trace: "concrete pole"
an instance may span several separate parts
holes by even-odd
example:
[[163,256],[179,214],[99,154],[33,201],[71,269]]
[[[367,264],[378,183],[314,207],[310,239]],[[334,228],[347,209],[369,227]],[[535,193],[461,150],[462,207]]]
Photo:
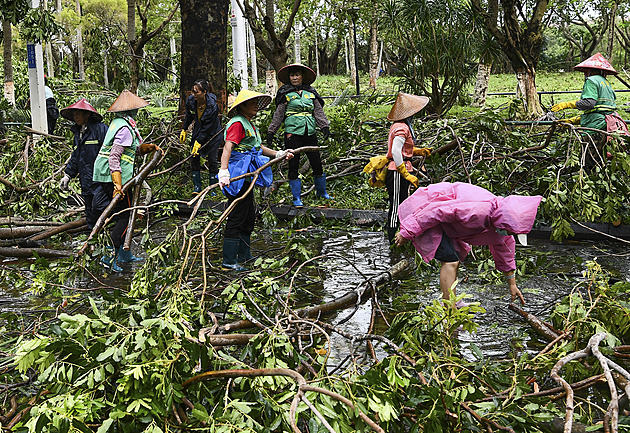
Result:
[[236,0],[231,0],[232,12],[231,18],[233,49],[233,70],[236,77],[241,79],[241,89],[248,89],[247,46],[245,20],[241,10]]
[[[44,84],[44,69],[43,52],[41,43],[28,42],[27,45],[27,56],[29,83],[29,91],[31,111],[31,121],[33,129],[41,132],[48,133],[48,129],[46,113],[45,91]],[[31,0],[31,7],[35,8],[39,7],[39,0]]]
[[254,36],[248,22],[247,24],[248,33],[249,39],[249,46],[251,67],[252,77],[252,85],[255,89],[259,84],[258,79],[257,60],[256,47]]

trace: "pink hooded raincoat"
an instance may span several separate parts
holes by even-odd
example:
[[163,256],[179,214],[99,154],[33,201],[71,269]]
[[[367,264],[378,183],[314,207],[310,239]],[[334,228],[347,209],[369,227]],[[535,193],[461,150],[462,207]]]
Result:
[[402,237],[413,241],[414,246],[427,263],[434,257],[444,232],[451,240],[462,262],[470,250],[470,245],[489,245],[497,270],[505,272],[515,270],[515,241],[512,235],[505,236],[497,233],[497,228],[515,234],[522,234],[531,231],[542,196],[518,196],[498,197],[483,188],[465,183],[439,183],[420,188],[399,206],[400,230]]

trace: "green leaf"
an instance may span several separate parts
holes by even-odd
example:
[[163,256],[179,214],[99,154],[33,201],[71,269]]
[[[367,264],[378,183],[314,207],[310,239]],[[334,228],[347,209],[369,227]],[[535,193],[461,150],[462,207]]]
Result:
[[97,433],[107,433],[114,422],[115,420],[111,418],[109,418],[105,420],[102,425],[98,428]]

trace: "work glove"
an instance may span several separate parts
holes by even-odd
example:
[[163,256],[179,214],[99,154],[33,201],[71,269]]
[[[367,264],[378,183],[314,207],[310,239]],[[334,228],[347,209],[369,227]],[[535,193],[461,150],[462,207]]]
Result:
[[294,155],[291,150],[281,150],[276,152],[275,159],[280,158],[284,158],[287,160],[293,159]]
[[144,142],[139,145],[140,154],[145,154],[156,150],[160,148],[153,143],[145,142]]
[[220,169],[217,176],[219,181],[219,185],[221,189],[222,188],[229,186],[230,182],[230,174],[228,169]]
[[416,187],[420,186],[419,185],[419,181],[417,177],[410,174],[407,170],[405,163],[404,162],[395,168],[400,173],[402,177],[411,183]]
[[181,144],[185,143],[187,135],[187,131],[184,129],[183,129],[180,134],[180,135],[179,139]]
[[329,138],[330,134],[330,129],[329,127],[325,127],[323,128],[322,129],[323,137],[323,141],[325,141]]
[[267,147],[272,147],[274,136],[274,134],[268,132],[266,142],[267,143]]
[[195,141],[191,151],[191,155],[196,156],[200,155],[199,154],[199,150],[201,146],[201,144],[197,141]]
[[551,107],[551,111],[554,112],[560,111],[566,109],[575,109],[576,107],[576,102],[578,101],[568,101],[566,102],[561,102]]
[[571,124],[576,125],[580,124],[581,116],[582,115],[577,115],[579,116],[576,116],[568,118],[559,119],[558,122],[568,123]]
[[416,156],[422,156],[426,158],[430,156],[432,148],[420,147],[414,147],[413,150],[413,155]]
[[71,179],[68,174],[65,174],[64,172],[64,176],[60,181],[59,186],[60,190],[65,191],[66,191],[70,188],[68,188],[69,182]]
[[111,172],[111,176],[114,187],[113,197],[120,193],[121,197],[124,197],[124,194],[122,190],[122,176],[120,171],[114,171],[116,172]]

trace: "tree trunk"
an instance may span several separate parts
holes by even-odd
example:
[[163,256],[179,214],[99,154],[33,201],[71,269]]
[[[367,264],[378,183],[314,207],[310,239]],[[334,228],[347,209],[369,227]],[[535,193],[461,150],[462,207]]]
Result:
[[134,48],[136,41],[136,28],[135,21],[136,17],[135,12],[135,0],[127,0],[127,38],[129,46],[130,58],[130,91],[136,94],[140,79],[139,75],[139,71],[138,54]]
[[354,43],[355,37],[354,33],[354,29],[352,25],[349,25],[348,50],[348,58],[350,70],[351,80],[353,86],[356,86],[356,59],[355,61],[356,48]]
[[103,64],[104,82],[104,86],[105,88],[109,88],[108,69],[108,51],[104,49],[103,54]]
[[378,8],[374,6],[370,24],[370,38],[369,61],[369,86],[373,89],[375,89],[379,71],[379,55],[378,32]]
[[12,58],[12,29],[10,21],[6,20],[2,20],[3,36],[3,63],[4,85],[4,96],[14,107],[15,103],[15,94],[13,77]]
[[79,80],[84,81],[85,79],[84,64],[83,51],[82,30],[82,26],[80,22],[81,14],[81,8],[80,1],[76,0],[76,13],[79,18],[79,24],[76,31],[77,33],[77,52],[78,68]]
[[180,113],[183,113],[185,98],[189,93],[193,82],[201,78],[208,78],[218,99],[218,104],[221,111],[225,113],[227,105],[227,46],[228,10],[229,2],[224,0],[179,0],[182,20],[181,64],[180,81]]
[[618,3],[619,2],[615,1],[612,6],[609,25],[610,25],[609,32],[607,51],[607,59],[610,61],[612,57],[613,53],[614,42],[615,36],[615,27],[616,15],[618,7]]
[[490,63],[479,62],[478,67],[478,71],[473,94],[473,98],[472,107],[484,107],[486,100],[488,91],[490,72],[491,72],[492,64]]
[[533,71],[522,68],[516,71],[516,76],[518,84],[517,91],[517,97],[522,97],[523,99],[525,113],[525,118],[531,118],[538,117],[542,112],[535,81],[535,72]]
[[295,63],[302,63],[301,56],[301,47],[300,30],[301,32],[300,24],[298,21],[295,26],[294,35],[294,53]]

